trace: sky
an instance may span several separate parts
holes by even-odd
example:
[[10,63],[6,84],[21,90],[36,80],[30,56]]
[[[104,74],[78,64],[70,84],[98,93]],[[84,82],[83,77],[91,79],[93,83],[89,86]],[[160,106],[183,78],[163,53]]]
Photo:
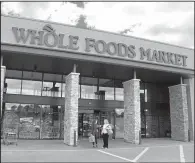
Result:
[[94,26],[95,29],[117,33],[122,33],[126,35],[138,37],[167,43],[194,49],[194,6],[193,2],[90,2],[78,4],[67,2],[66,3],[60,2],[4,2],[1,7],[1,13],[7,14],[11,11],[23,17],[52,21],[65,24],[75,25],[80,15],[86,15],[86,20],[89,26]]

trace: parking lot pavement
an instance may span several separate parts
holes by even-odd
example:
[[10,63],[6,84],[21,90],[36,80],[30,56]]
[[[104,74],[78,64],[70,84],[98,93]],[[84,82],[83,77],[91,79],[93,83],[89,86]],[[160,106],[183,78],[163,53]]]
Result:
[[[141,147],[126,149],[110,149],[107,151],[105,151],[110,153],[108,154],[113,154],[117,156],[120,156],[126,159],[129,159],[134,162],[194,162],[194,144],[184,144],[180,145],[170,145],[158,146],[142,147],[141,149]],[[142,152],[145,150],[145,151],[143,154]],[[148,148],[147,149],[147,150],[144,149]],[[139,156],[140,154],[140,158]]]
[[[194,162],[194,142],[186,142],[154,140],[150,143],[143,143],[142,145],[138,145],[124,144],[124,142],[118,140],[116,141],[112,141],[109,146],[110,148],[105,150],[98,148],[92,148],[88,142],[83,142],[77,147],[73,147],[67,146],[61,143],[61,141],[20,141],[20,144],[18,146],[12,145],[6,146],[2,145],[1,152],[1,158],[2,162]],[[101,147],[101,141],[98,147]],[[153,142],[156,141],[156,143]]]
[[109,149],[105,151],[106,150],[104,150],[108,155],[111,154],[112,154],[113,158],[114,157],[120,156],[121,158],[121,160],[127,160],[125,159],[130,160],[133,162],[135,162],[134,159],[143,151],[148,147],[135,147],[133,148],[121,148]]
[[168,147],[152,147],[146,152],[148,153],[144,153],[146,154],[142,156],[139,160],[139,162],[180,162],[180,158],[179,147],[177,146],[170,146]]
[[1,159],[2,162],[120,162],[124,160],[104,154],[101,153],[96,150],[81,150],[75,151],[77,150],[71,151],[64,151],[60,150],[62,151],[43,151],[39,152],[35,151],[23,152],[25,151],[9,152],[2,152]]
[[184,157],[185,161],[188,162],[194,162],[194,153],[191,152],[194,151],[194,145],[183,145]]

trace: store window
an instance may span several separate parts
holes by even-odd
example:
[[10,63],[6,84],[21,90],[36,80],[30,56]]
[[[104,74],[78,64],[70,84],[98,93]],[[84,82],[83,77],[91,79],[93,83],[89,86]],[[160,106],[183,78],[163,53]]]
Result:
[[124,101],[124,90],[123,86],[122,81],[118,80],[115,80],[115,100],[120,101]]
[[40,134],[41,120],[40,122],[41,114],[41,106],[34,104],[21,104],[19,105],[20,115],[20,125],[19,134],[19,138],[28,139],[38,139],[40,138]]
[[22,82],[22,94],[24,95],[28,95],[41,96],[41,94],[42,82],[40,81],[24,80]]
[[43,81],[42,96],[60,97],[61,97],[62,93],[62,87],[63,89],[62,80],[62,75],[53,74],[49,74],[45,73],[43,75]]
[[[15,117],[15,118],[19,119],[18,133],[19,137],[19,138],[30,139],[39,139],[40,125],[40,114],[41,108],[39,105],[29,104],[8,103],[7,103],[6,102],[5,109],[5,114],[6,112],[10,112],[15,113],[13,114],[18,116],[12,116],[11,118]],[[12,119],[8,119],[7,118],[6,123],[13,122],[11,123],[16,122],[16,121]],[[17,125],[16,123],[12,125]],[[3,125],[6,126],[6,125],[7,124]]]
[[58,106],[42,105],[42,112],[41,123],[42,121],[41,128],[41,139],[59,139],[60,137],[60,118],[61,120],[60,115],[60,111],[61,111]]
[[59,97],[61,97],[61,89],[62,85],[61,83],[51,82],[43,82],[42,95],[43,96]]
[[115,135],[116,133],[115,137],[118,138],[124,138],[124,109],[120,108],[116,108],[115,111],[116,120],[114,121],[116,121],[115,124]]
[[97,94],[96,96],[97,90],[97,78],[83,77],[81,77],[81,98],[86,99],[97,99]]
[[21,94],[21,79],[7,79],[9,78],[6,79],[7,87],[6,93],[11,94]]
[[114,100],[114,81],[111,79],[99,79],[99,91],[102,92],[102,96],[104,96],[104,100]]

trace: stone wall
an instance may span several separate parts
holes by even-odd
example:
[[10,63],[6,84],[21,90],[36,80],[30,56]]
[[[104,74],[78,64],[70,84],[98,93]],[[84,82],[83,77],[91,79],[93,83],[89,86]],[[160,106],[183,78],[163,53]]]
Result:
[[139,144],[139,133],[141,130],[141,124],[140,105],[140,80],[138,79],[133,79],[123,83],[124,89],[124,140],[127,142],[135,144]]
[[78,96],[79,78],[79,73],[70,73],[66,78],[65,95],[66,93],[65,102],[65,106],[64,123],[64,143],[68,145],[74,145],[74,131],[76,131],[76,141],[78,138],[78,100]]
[[171,125],[171,135],[172,139],[182,141],[188,141],[188,109],[187,102],[186,85],[184,84],[180,84],[178,85],[177,85],[169,87],[170,107]]
[[188,111],[189,127],[190,133],[190,140],[194,140],[194,78],[187,78],[189,79],[184,79],[184,84],[187,84],[187,95]]
[[2,116],[2,111],[3,97],[4,83],[5,78],[5,74],[6,70],[5,66],[1,66],[1,105],[0,103],[1,107],[1,114]]

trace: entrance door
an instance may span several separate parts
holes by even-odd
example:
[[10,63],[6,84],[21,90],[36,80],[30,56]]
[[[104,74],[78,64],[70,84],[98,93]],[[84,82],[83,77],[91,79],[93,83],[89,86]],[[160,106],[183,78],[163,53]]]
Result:
[[91,133],[93,118],[93,113],[79,113],[78,124],[79,122],[78,127],[78,133],[79,137],[89,137],[90,132]]
[[41,139],[59,139],[60,137],[60,114],[58,106],[54,106],[47,105],[43,106],[42,105],[42,109],[41,126]]
[[[101,136],[101,127],[102,127],[104,123],[104,119],[108,119],[109,123],[112,125],[113,129],[115,131],[115,119],[115,115],[113,111],[104,111],[96,110],[92,113],[79,113],[78,120],[78,133],[79,137],[88,137],[92,130],[92,126],[93,120],[98,119],[98,125],[100,125],[101,126],[98,131],[99,131],[99,139]],[[114,132],[113,137],[114,139],[115,137],[115,133],[116,132]]]

